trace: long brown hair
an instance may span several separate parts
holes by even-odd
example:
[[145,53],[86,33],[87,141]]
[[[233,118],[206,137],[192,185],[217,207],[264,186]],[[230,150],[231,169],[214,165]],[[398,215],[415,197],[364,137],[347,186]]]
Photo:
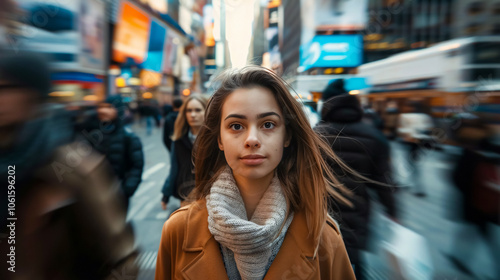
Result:
[[195,100],[199,101],[202,105],[205,110],[206,110],[208,101],[207,100],[204,96],[195,94],[191,94],[185,101],[179,110],[179,112],[174,125],[174,131],[172,136],[172,140],[175,141],[181,138],[188,132],[189,126],[186,116],[186,108],[190,101]]
[[352,194],[335,177],[324,158],[328,158],[339,162],[345,167],[335,155],[328,144],[313,131],[299,103],[291,95],[284,81],[272,71],[256,66],[249,66],[238,70],[229,70],[220,75],[216,81],[220,85],[209,101],[205,116],[205,123],[199,133],[193,154],[195,163],[195,188],[191,194],[193,199],[202,199],[208,195],[212,185],[227,164],[224,153],[219,150],[218,141],[220,130],[222,108],[226,98],[237,89],[261,87],[268,89],[272,92],[278,104],[282,108],[288,135],[291,135],[291,144],[283,151],[283,157],[276,170],[289,206],[288,212],[303,210],[306,214],[308,225],[311,229],[311,233],[318,244],[321,233],[327,218],[327,202],[328,194],[340,201],[350,205],[350,203],[342,194]]

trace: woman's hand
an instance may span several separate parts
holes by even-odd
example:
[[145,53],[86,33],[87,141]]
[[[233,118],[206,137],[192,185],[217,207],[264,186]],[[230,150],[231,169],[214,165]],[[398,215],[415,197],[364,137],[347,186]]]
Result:
[[163,201],[161,201],[161,204],[162,210],[166,210],[167,208],[167,203],[166,203]]

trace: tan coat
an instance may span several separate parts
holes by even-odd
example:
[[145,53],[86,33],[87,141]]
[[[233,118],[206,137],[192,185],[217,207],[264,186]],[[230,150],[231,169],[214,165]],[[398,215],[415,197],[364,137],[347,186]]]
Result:
[[[219,244],[208,229],[208,213],[204,199],[175,211],[164,225],[158,255],[155,280],[174,279],[228,279],[225,269]],[[313,259],[314,249],[314,243],[309,234],[304,213],[299,212],[295,214],[280,250],[270,267],[264,279],[338,279],[347,280],[355,278],[344,244],[337,228],[330,222],[326,225],[322,234],[322,240],[317,257]]]

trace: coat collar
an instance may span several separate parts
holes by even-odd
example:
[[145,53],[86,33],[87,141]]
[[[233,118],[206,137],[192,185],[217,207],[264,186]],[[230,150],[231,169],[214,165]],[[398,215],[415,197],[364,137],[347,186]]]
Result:
[[[219,245],[210,232],[208,228],[208,212],[206,206],[206,200],[203,199],[195,202],[189,207],[183,246],[184,252],[199,252],[199,255],[187,266],[183,270],[184,277],[188,279],[227,279],[227,274],[225,269]],[[297,276],[301,279],[309,279],[314,272],[313,260],[315,248],[315,243],[312,236],[309,233],[306,218],[304,213],[301,211],[294,214],[293,220],[289,228],[279,252],[269,269],[264,279],[278,279],[286,275],[291,276]]]
[[197,257],[189,264],[182,271],[184,279],[223,279],[227,280],[228,279],[219,246],[208,228],[208,212],[206,206],[206,200],[202,199],[192,203],[189,207],[183,246],[183,252],[199,253]]

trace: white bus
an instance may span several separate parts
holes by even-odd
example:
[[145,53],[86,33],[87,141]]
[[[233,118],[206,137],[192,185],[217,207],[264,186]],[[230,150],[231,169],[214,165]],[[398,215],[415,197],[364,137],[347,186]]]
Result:
[[473,95],[481,104],[500,104],[500,36],[481,36],[456,39],[440,43],[425,49],[409,51],[395,55],[385,59],[362,65],[358,69],[358,75],[366,78],[371,86],[367,98],[375,107],[384,108],[388,103],[397,104],[400,109],[407,101],[417,100],[423,103],[432,115],[438,117],[451,112],[461,112],[471,99],[469,95]]

